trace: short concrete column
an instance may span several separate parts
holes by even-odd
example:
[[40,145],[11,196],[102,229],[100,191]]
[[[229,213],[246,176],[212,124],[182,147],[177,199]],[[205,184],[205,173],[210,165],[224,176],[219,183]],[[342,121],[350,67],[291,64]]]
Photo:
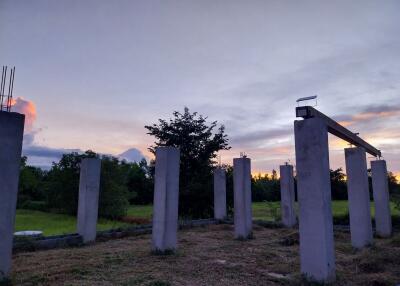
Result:
[[360,248],[372,244],[373,240],[372,225],[370,211],[370,204],[369,189],[367,168],[366,155],[365,149],[361,147],[357,147],[353,148],[345,148],[345,156],[347,180],[350,222],[351,242],[353,247]]
[[84,244],[95,241],[96,237],[96,230],[98,215],[99,190],[100,186],[101,160],[97,158],[84,158],[80,165],[79,199],[78,205],[77,232],[82,236]]
[[295,226],[297,222],[295,210],[295,194],[294,187],[293,166],[286,164],[280,166],[280,182],[281,204],[281,213],[282,221],[283,225],[287,227],[291,227]]
[[0,111],[0,281],[9,277],[11,268],[12,258],[13,237],[16,209],[20,170],[21,154],[25,116],[23,114]]
[[335,260],[333,226],[331,203],[331,192],[329,166],[328,131],[325,123],[320,118],[312,118],[294,122],[297,177],[297,185],[299,209],[300,260],[302,273],[309,278],[319,281],[327,282],[335,280]]
[[252,203],[251,194],[251,160],[245,157],[233,159],[233,169],[234,191],[234,217],[235,239],[247,239],[252,237],[252,210],[251,201]]
[[214,218],[220,220],[225,219],[227,214],[226,205],[226,173],[224,168],[218,167],[214,169]]
[[160,147],[156,149],[155,178],[153,212],[152,239],[152,245],[153,251],[163,253],[173,251],[177,248],[178,211],[179,191],[180,152],[178,148],[170,147]]
[[387,237],[391,236],[392,232],[392,227],[390,205],[389,195],[388,180],[386,162],[385,160],[377,160],[375,161],[371,161],[372,177],[373,192],[375,207],[375,217],[376,233],[381,237]]

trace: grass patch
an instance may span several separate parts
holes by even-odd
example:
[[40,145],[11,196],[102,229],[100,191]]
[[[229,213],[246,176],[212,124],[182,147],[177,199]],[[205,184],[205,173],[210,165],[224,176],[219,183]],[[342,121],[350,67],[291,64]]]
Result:
[[[70,215],[50,213],[32,210],[20,209],[17,210],[15,231],[30,230],[40,230],[44,232],[44,235],[52,235],[76,233],[76,217]],[[256,202],[252,204],[253,220],[260,220],[276,222],[280,220],[280,202]],[[332,201],[332,209],[335,223],[348,224],[348,201]],[[133,218],[151,220],[153,208],[152,205],[131,205],[128,210],[127,216]],[[120,228],[131,226],[128,222],[115,221],[104,219],[99,219],[97,227],[98,230],[104,230]],[[400,217],[400,210],[394,208],[394,203],[390,203],[393,217]],[[374,203],[371,201],[371,214],[374,218]]]
[[[55,235],[72,233],[76,233],[76,217],[70,215],[50,213],[38,211],[19,209],[16,215],[15,231],[32,230],[39,230],[43,231],[44,235]],[[97,230],[105,230],[114,228],[125,227],[129,226],[129,224],[118,222],[120,221],[115,221],[103,219],[98,219]]]
[[138,218],[145,218],[150,219],[152,216],[153,210],[153,206],[151,205],[131,205],[128,209],[127,216],[130,216]]
[[[256,202],[252,204],[253,215],[253,219],[257,220],[278,221],[280,218],[280,202]],[[348,216],[348,201],[332,201],[332,213],[334,218],[339,222],[345,223]],[[392,216],[400,216],[400,210],[395,208],[395,204],[391,201],[391,212]],[[371,216],[374,217],[375,215],[375,211],[374,202],[371,202]],[[298,214],[298,204],[296,203],[295,207]]]

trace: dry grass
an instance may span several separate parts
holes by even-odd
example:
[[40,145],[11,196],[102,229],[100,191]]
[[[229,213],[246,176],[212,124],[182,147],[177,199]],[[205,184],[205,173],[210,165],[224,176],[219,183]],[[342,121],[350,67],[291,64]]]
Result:
[[[217,225],[204,228],[196,228],[179,232],[179,249],[176,254],[165,256],[152,255],[150,251],[150,235],[146,235],[102,242],[84,247],[15,254],[12,280],[14,284],[31,285],[151,285],[155,286],[182,285],[305,285],[299,274],[298,235],[295,230],[279,229],[269,229],[258,226],[254,227],[255,240],[239,241],[233,239],[233,227],[228,225]],[[399,233],[394,239],[377,239],[374,247],[356,253],[351,247],[349,234],[338,232],[335,235],[338,279],[336,285],[393,285],[400,282],[400,256]]]

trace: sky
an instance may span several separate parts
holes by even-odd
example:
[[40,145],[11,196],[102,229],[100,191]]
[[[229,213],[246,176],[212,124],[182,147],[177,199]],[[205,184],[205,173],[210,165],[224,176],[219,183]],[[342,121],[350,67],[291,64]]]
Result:
[[[295,165],[293,126],[297,98],[318,95],[318,110],[335,119],[382,151],[390,171],[400,174],[400,1],[236,1],[232,0],[174,1],[165,0],[155,1],[57,0],[0,0],[0,65],[16,66],[14,93],[16,100],[12,110],[25,113],[27,117],[23,152],[34,166],[48,166],[65,152],[90,149],[103,154],[120,155],[129,160],[136,160],[141,157],[152,158],[147,149],[155,139],[146,134],[144,126],[157,122],[158,118],[170,118],[174,110],[183,111],[185,106],[225,125],[232,149],[220,153],[223,162],[229,163],[243,151],[252,159],[252,172],[269,173],[287,160]],[[344,167],[344,148],[348,146],[345,141],[329,136],[331,168]]]

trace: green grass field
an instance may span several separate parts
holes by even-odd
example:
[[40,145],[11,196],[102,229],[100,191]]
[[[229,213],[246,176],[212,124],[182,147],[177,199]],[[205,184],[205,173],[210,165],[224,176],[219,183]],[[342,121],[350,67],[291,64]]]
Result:
[[[44,232],[44,235],[50,235],[72,233],[76,232],[76,217],[63,214],[46,213],[38,211],[18,209],[17,211],[15,231],[30,230],[40,230]],[[253,204],[253,219],[258,220],[278,220],[280,213],[280,202],[258,202]],[[152,212],[152,205],[147,205],[145,206],[130,206],[128,212],[128,216],[139,218],[151,218]],[[98,230],[105,230],[109,229],[129,226],[129,224],[105,219],[99,219],[97,227]],[[347,201],[333,201],[333,215],[336,216],[345,215],[348,210],[348,206]],[[392,215],[400,216],[400,211],[394,208],[394,204],[391,204]],[[371,210],[373,216],[374,214],[374,206],[371,202]]]
[[[16,218],[15,231],[30,230],[39,230],[43,231],[44,235],[51,235],[72,233],[76,233],[76,218],[73,216],[62,214],[57,214],[31,210],[19,209],[17,212]],[[104,219],[99,219],[97,226],[97,230],[105,230],[114,228],[130,226],[128,224],[117,221],[108,220]]]

